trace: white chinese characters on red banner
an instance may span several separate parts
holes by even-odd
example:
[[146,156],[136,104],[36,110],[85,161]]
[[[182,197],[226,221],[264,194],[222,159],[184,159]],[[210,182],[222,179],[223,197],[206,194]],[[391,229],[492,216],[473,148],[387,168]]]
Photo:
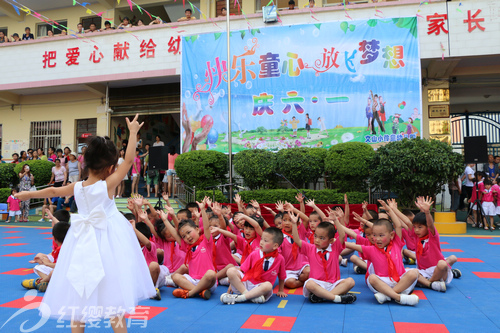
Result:
[[[130,48],[130,43],[126,42],[118,42],[113,45],[113,61],[117,61],[128,60],[129,58],[128,52]],[[140,54],[139,58],[155,58],[157,44],[154,43],[153,39],[149,39],[149,41],[143,40],[140,44]],[[68,48],[66,55],[67,60],[65,62],[67,66],[80,65],[79,58],[81,54],[80,47],[75,47],[73,48]],[[43,68],[52,68],[56,67],[57,51],[45,51],[42,62],[43,64]],[[168,47],[167,52],[175,55],[179,54],[181,37],[177,36],[176,38],[171,37],[168,43]],[[97,45],[94,45],[89,57],[89,61],[98,64],[105,57]]]
[[[433,34],[438,35],[442,32],[445,34],[448,34],[448,15],[436,13],[432,15],[427,15],[426,19],[428,23],[427,35]],[[478,28],[482,31],[485,31],[485,27],[479,24],[486,19],[478,17],[482,10],[478,9],[473,15],[469,9],[467,12],[467,19],[464,19],[463,22],[468,24],[468,31],[469,33]]]

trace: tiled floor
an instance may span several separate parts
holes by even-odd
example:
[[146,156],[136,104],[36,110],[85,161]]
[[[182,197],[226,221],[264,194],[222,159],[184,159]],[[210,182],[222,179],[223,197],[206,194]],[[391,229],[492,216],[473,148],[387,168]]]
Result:
[[[364,283],[363,276],[354,274],[350,263],[348,268],[341,267],[341,277],[352,276],[357,283],[353,290],[359,299],[353,305],[312,304],[303,297],[301,289],[287,290],[288,297],[283,299],[273,296],[269,302],[261,305],[250,303],[228,306],[220,303],[219,297],[226,289],[220,286],[210,300],[206,301],[199,298],[185,300],[172,297],[172,288],[162,288],[162,301],[149,300],[141,302],[136,314],[127,319],[130,332],[251,332],[259,330],[282,332],[421,332],[426,333],[449,332],[500,332],[500,254],[496,232],[484,237],[441,237],[443,251],[448,255],[454,254],[460,259],[455,267],[461,269],[464,277],[451,283],[446,293],[440,293],[427,289],[414,291],[421,299],[416,307],[401,306],[394,302],[379,305]],[[35,253],[50,252],[51,242],[47,237],[47,229],[8,226],[0,228],[0,282],[3,287],[0,296],[0,329],[6,332],[15,332],[34,328],[36,332],[56,332],[58,327],[68,332],[69,323],[55,320],[43,321],[36,310],[43,294],[27,290],[21,286],[22,279],[34,277],[29,261]],[[99,322],[87,328],[87,332],[98,331],[111,331],[107,322]],[[23,237],[18,243],[14,243],[12,237]]]

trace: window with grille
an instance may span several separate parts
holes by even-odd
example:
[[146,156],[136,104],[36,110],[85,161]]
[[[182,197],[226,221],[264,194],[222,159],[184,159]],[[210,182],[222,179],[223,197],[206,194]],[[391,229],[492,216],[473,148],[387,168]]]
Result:
[[77,122],[77,138],[84,138],[92,136],[96,136],[97,122],[97,118],[91,118],[89,119],[78,119]]
[[48,34],[48,30],[52,30],[54,34],[55,35],[59,35],[64,28],[62,28],[62,26],[67,27],[67,20],[57,20],[59,21],[55,21],[60,25],[58,26],[45,23],[40,23],[36,25],[37,34],[37,38],[45,36],[49,35]]
[[30,147],[34,149],[42,148],[46,154],[49,147],[60,148],[61,144],[61,120],[58,121],[49,121],[31,122],[30,135]]

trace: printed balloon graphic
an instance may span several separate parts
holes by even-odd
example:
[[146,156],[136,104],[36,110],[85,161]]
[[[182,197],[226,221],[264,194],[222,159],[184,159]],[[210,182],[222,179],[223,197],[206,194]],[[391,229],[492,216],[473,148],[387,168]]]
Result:
[[201,127],[204,128],[208,123],[208,125],[213,126],[213,120],[212,116],[208,115],[206,115],[202,118],[201,123]]
[[400,103],[399,102],[398,106],[400,109],[404,109],[405,105],[406,107],[406,102],[404,101]]
[[219,135],[216,129],[214,128],[212,128],[209,133],[207,137],[207,143],[209,144],[213,144],[217,142]]

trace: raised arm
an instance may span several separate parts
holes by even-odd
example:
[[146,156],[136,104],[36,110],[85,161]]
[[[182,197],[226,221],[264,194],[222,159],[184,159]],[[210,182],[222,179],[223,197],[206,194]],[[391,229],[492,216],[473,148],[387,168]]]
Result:
[[144,245],[148,250],[151,250],[151,243],[148,238],[136,229],[135,221],[134,223],[133,221],[132,225],[135,233],[140,243]]
[[347,248],[357,251],[361,253],[363,253],[362,248],[362,246],[351,242],[346,242],[345,244],[346,248]]
[[316,212],[317,212],[323,221],[327,220],[327,217],[322,210],[317,207],[313,199],[306,202],[306,205],[311,207]]
[[345,234],[346,234],[350,237],[354,239],[356,239],[357,235],[356,232],[355,232],[351,229],[345,226],[342,226],[344,230]]
[[262,229],[257,221],[256,221],[250,217],[244,214],[239,214],[238,216],[238,220],[241,219],[243,219],[253,226],[255,230],[258,235],[262,235],[263,230]]
[[382,200],[378,200],[378,201],[386,211],[388,213],[392,220],[394,227],[396,233],[399,238],[402,239],[402,228],[400,219],[398,217],[390,207]]
[[289,212],[292,212],[298,216],[304,224],[304,227],[308,228],[309,218],[305,213],[304,213],[296,208],[291,204],[287,202],[286,202],[284,206],[285,210]]
[[206,204],[208,197],[205,197],[203,201],[201,202],[197,202],[199,207],[200,207],[203,223],[204,231],[204,235],[207,240],[211,237],[209,221],[208,216],[206,210]]
[[221,204],[214,202],[212,208],[213,213],[217,216],[219,220],[219,224],[221,229],[226,229],[226,222],[224,218],[222,213]]
[[398,209],[396,200],[394,199],[388,199],[387,202],[389,206],[395,213],[399,218],[402,224],[402,227],[407,230],[413,227],[411,220]]
[[370,213],[369,213],[367,208],[368,204],[365,200],[362,204],[362,208],[363,212],[362,217],[367,220],[373,219],[372,218],[372,217]]
[[129,141],[126,152],[124,161],[118,167],[114,173],[109,176],[106,180],[109,195],[111,196],[114,192],[116,187],[120,184],[123,179],[132,166],[135,156],[136,145],[137,141],[137,134],[140,128],[143,126],[144,122],[139,124],[137,120],[139,115],[137,114],[131,122],[128,118],[126,118],[127,126],[129,130]]
[[157,212],[162,220],[163,220],[165,226],[175,240],[178,244],[181,244],[181,239],[178,233],[176,228],[174,228],[168,220],[167,215],[165,212],[161,211],[157,211]]
[[23,201],[34,198],[44,198],[63,197],[73,195],[74,191],[74,187],[76,183],[73,183],[67,186],[55,188],[53,187],[49,187],[39,191],[23,191],[16,194],[15,193],[15,197]]
[[273,215],[273,217],[276,216],[276,211],[275,213],[273,209],[266,206],[263,206],[263,208],[267,210],[267,211]]
[[138,221],[141,221],[145,223],[149,228],[152,234],[157,238],[159,238],[155,228],[151,222],[148,217],[147,212],[139,208],[137,209],[138,215]]
[[244,213],[246,212],[245,208],[242,201],[241,196],[238,194],[237,193],[234,197],[234,201],[237,203],[238,211],[240,211]]
[[293,240],[299,247],[300,249],[302,246],[302,240],[301,240],[299,235],[297,226],[298,220],[298,216],[290,212],[289,214],[292,222],[292,234]]
[[344,200],[345,204],[344,211],[344,225],[349,225],[350,208],[347,196],[347,194],[344,194]]
[[359,224],[364,224],[370,228],[371,228],[373,227],[373,223],[365,219],[355,212],[353,212],[354,219],[359,222],[361,223]]
[[260,204],[255,200],[251,200],[250,203],[254,208],[256,208],[258,214],[261,215],[262,215],[261,208],[260,209]]
[[297,194],[295,198],[299,202],[300,206],[300,211],[304,214],[305,214],[305,210],[304,197],[302,193],[301,192],[297,193]]
[[221,228],[215,227],[211,227],[210,231],[213,232],[217,231],[221,234],[231,239],[236,243],[237,241],[237,236],[233,233],[227,230]]
[[418,208],[420,208],[421,211],[425,213],[427,226],[429,231],[434,235],[435,235],[435,230],[434,221],[432,216],[430,212],[430,210],[433,204],[432,198],[431,198],[427,196],[426,198],[420,197],[417,198],[417,200],[416,204]]

